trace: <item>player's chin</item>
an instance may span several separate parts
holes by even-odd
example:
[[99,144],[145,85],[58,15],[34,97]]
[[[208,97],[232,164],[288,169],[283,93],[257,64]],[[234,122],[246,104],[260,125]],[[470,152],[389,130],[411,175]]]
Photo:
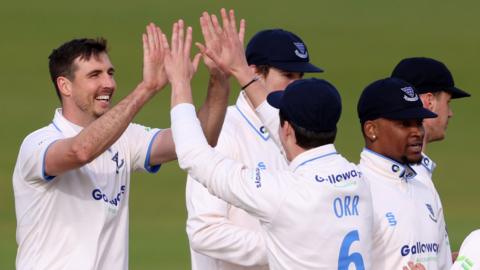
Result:
[[421,150],[420,152],[408,153],[405,157],[406,161],[410,164],[418,164],[422,161],[422,157]]

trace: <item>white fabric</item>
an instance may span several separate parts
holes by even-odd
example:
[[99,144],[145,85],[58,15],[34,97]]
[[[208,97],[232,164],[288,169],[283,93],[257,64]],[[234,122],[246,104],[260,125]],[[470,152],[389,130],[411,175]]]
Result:
[[264,170],[261,166],[250,168],[239,162],[227,158],[208,146],[195,113],[194,107],[190,104],[180,104],[173,108],[171,112],[173,135],[180,166],[208,188],[209,192],[230,203],[245,210],[260,220],[267,246],[270,269],[347,269],[356,265],[358,269],[370,269],[371,261],[370,257],[372,218],[370,193],[366,184],[361,178],[356,166],[337,154],[333,145],[327,145],[306,151],[295,158],[289,166],[289,170],[279,171]]
[[444,258],[444,260],[439,262],[439,269],[448,269],[452,264],[452,260],[451,251],[445,218],[444,217],[444,211],[440,196],[436,188],[432,179],[432,175],[434,171],[437,166],[435,162],[426,155],[422,153],[422,160],[420,164],[412,166],[413,170],[415,170],[417,174],[416,179],[423,183],[435,194],[437,199],[437,203],[439,207],[437,215],[440,224],[444,224],[444,238],[445,248],[439,251],[439,258]]
[[158,171],[159,166],[152,167],[148,166],[150,144],[159,130],[131,124],[120,138],[105,152],[90,163],[78,169],[69,171],[56,177],[46,176],[44,170],[44,158],[49,145],[56,140],[75,136],[83,129],[66,120],[58,109],[51,124],[28,135],[22,143],[15,168],[13,178],[17,224],[17,239],[18,247],[16,263],[17,269],[128,269],[128,198],[130,187],[130,172],[138,170]]
[[402,265],[407,265],[408,261],[419,262],[425,265],[427,269],[449,269],[450,265],[445,261],[449,258],[441,255],[441,250],[449,248],[444,241],[445,224],[439,216],[440,208],[436,194],[427,186],[416,178],[416,173],[410,167],[400,164],[365,148],[361,153],[360,168],[366,181],[370,184],[374,213],[374,231],[372,256],[375,261],[372,269],[400,269]]
[[480,270],[480,230],[474,230],[464,241],[460,249],[459,254],[453,266],[452,265],[452,270]]
[[[267,269],[267,255],[265,242],[261,234],[259,221],[241,209],[225,202],[210,194],[206,188],[188,175],[186,190],[186,203],[188,211],[187,229],[191,250],[191,262],[193,270],[202,270]],[[243,92],[240,93],[235,106],[229,106],[219,139],[215,149],[229,158],[240,161],[249,167],[261,166],[269,171],[287,168],[287,164],[280,151],[271,138],[271,134],[266,132],[262,124],[249,104]]]

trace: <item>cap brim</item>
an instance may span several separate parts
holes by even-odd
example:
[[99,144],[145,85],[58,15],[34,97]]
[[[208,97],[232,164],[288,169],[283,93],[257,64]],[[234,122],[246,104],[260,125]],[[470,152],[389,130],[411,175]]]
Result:
[[415,119],[436,118],[437,116],[438,115],[434,113],[429,110],[422,107],[413,107],[415,108],[410,108],[399,111],[392,112],[384,114],[381,117],[393,120],[404,120]]
[[460,98],[469,97],[472,95],[458,88],[454,87],[451,87],[444,90],[448,92],[453,96],[450,98],[455,99]]
[[280,90],[279,91],[275,91],[270,93],[267,97],[267,101],[271,106],[275,108],[280,109],[280,106],[281,102],[284,92],[285,91]]
[[324,70],[310,63],[306,62],[285,62],[279,63],[271,62],[270,65],[276,68],[280,69],[284,71],[292,72],[313,73],[317,73],[324,72]]

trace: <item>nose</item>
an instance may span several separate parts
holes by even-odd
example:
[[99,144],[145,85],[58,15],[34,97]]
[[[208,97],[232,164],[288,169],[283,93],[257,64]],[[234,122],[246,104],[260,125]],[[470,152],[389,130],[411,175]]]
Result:
[[412,126],[412,135],[421,137],[423,140],[424,133],[425,135],[425,130],[423,124],[424,123],[419,123],[419,124]]
[[106,76],[104,78],[103,83],[103,87],[113,89],[115,89],[116,85],[116,83],[113,76],[108,74],[106,74]]
[[453,117],[453,110],[450,108],[449,107],[448,114],[448,118],[449,118]]

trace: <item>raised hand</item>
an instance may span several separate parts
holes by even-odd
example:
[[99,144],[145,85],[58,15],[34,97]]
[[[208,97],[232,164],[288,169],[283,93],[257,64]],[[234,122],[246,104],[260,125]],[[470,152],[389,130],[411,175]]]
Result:
[[197,54],[192,61],[190,58],[191,45],[192,41],[192,28],[188,26],[185,37],[184,23],[182,19],[174,23],[172,29],[171,46],[169,45],[165,34],[162,35],[162,45],[165,51],[165,69],[168,79],[172,85],[179,83],[189,83],[197,69],[201,54]]
[[249,68],[245,57],[243,43],[245,31],[245,20],[240,20],[240,27],[238,31],[237,30],[235,15],[233,10],[230,10],[228,16],[225,9],[221,8],[221,12],[223,28],[220,24],[216,16],[217,15],[210,15],[205,11],[200,19],[200,23],[205,42],[205,45],[200,43],[195,43],[202,53],[202,54],[207,56],[216,63],[216,64],[225,74],[230,75],[240,71],[243,68]]
[[161,38],[163,34],[160,28],[153,23],[151,23],[146,26],[146,32],[142,35],[143,43],[144,58],[143,63],[143,79],[142,83],[148,90],[158,91],[164,88],[168,81],[167,75],[164,68],[165,52],[164,48],[162,45]]

